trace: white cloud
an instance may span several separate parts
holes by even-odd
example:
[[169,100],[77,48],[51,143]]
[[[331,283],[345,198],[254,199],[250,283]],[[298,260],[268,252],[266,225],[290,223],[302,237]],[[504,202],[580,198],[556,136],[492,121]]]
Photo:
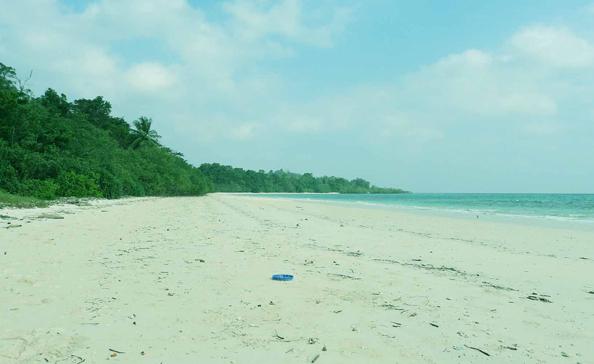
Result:
[[[594,92],[594,74],[583,74],[583,67],[587,67],[592,44],[563,28],[524,28],[503,43],[501,48],[489,51],[473,49],[445,56],[407,76],[400,82],[358,86],[304,105],[297,105],[281,111],[278,126],[288,132],[298,134],[352,132],[378,142],[378,136],[387,140],[427,143],[463,135],[477,123],[487,128],[495,127],[539,137],[564,132],[563,124],[577,122],[568,112],[580,112],[573,106],[580,104],[588,105],[588,99]],[[519,46],[534,36],[542,41],[532,43],[532,48]],[[549,54],[549,52],[564,50],[567,59]],[[570,76],[567,71],[575,71],[575,76]]]
[[555,100],[541,88],[540,82],[532,77],[523,67],[517,69],[506,61],[504,56],[490,54],[476,50],[471,50],[447,56],[433,64],[410,76],[404,85],[403,98],[422,100],[423,107],[438,110],[447,110],[446,115],[453,112],[484,117],[501,117],[513,115],[547,115],[554,114],[557,109]]
[[176,75],[166,67],[157,63],[142,63],[133,66],[126,72],[127,80],[134,89],[143,92],[159,92],[166,91],[176,83]]
[[533,26],[524,29],[513,36],[510,41],[510,45],[519,57],[525,57],[529,60],[549,66],[571,68],[589,68],[594,66],[594,47],[591,43],[584,39],[579,37],[567,29],[563,28],[542,26]]
[[225,8],[237,21],[237,30],[244,37],[256,39],[270,35],[280,35],[289,39],[321,46],[330,46],[335,35],[341,32],[351,18],[351,11],[348,7],[333,9],[330,14],[323,14],[331,20],[325,21],[321,24],[312,24],[307,17],[300,0],[265,1],[256,2],[236,0],[225,4]]
[[436,62],[433,67],[442,69],[446,72],[450,71],[453,66],[455,68],[461,66],[466,67],[479,68],[483,68],[492,65],[493,61],[493,57],[489,54],[483,51],[475,49],[471,49],[461,53],[449,55]]
[[[430,162],[442,157],[435,146],[450,143],[446,151],[459,151],[477,136],[499,140],[515,133],[532,140],[580,129],[576,124],[592,121],[591,97],[594,93],[593,42],[563,27],[533,26],[521,29],[498,47],[487,49],[469,49],[445,55],[405,75],[386,75],[386,79],[400,80],[349,85],[322,96],[306,96],[296,99],[289,79],[270,65],[299,54],[301,47],[332,47],[353,14],[333,1],[314,2],[315,7],[296,0],[232,0],[221,5],[222,12],[212,17],[184,0],[98,0],[82,12],[67,11],[55,0],[21,0],[6,3],[0,15],[0,60],[24,73],[32,69],[37,92],[50,85],[72,97],[104,96],[113,103],[115,113],[133,119],[141,115],[150,115],[169,146],[183,145],[191,161],[200,162],[207,147],[227,142],[233,146],[214,149],[221,153],[246,155],[244,147],[254,146],[291,167],[289,154],[296,151],[284,143],[298,145],[299,151],[319,140],[346,144],[322,154],[340,153],[353,146],[376,150],[378,159],[412,150],[409,163],[419,165],[416,152]],[[135,53],[136,43],[147,39],[165,49],[167,54]],[[277,154],[268,146],[283,141]],[[353,155],[364,160],[369,154]],[[117,48],[117,43],[126,44],[126,49]],[[399,161],[408,163],[406,154]]]
[[[240,126],[230,134],[230,126],[238,120],[264,120],[271,107],[262,100],[279,103],[285,80],[273,73],[253,68],[261,60],[291,57],[297,45],[329,47],[348,21],[350,14],[346,7],[330,6],[322,7],[317,17],[297,0],[285,0],[277,2],[257,0],[227,2],[221,5],[225,18],[217,23],[208,19],[200,8],[190,5],[187,0],[97,0],[81,12],[73,12],[56,0],[23,0],[5,4],[0,16],[3,33],[0,38],[0,59],[22,72],[35,71],[32,83],[38,93],[45,87],[52,86],[74,98],[102,95],[112,102],[115,112],[132,119],[141,114],[154,116],[157,128],[163,122],[177,125],[172,129],[189,129],[213,139],[215,135],[236,138],[252,138],[265,129],[253,126],[261,122]],[[152,58],[146,55],[132,61],[112,45],[125,41],[129,46],[125,53],[134,53],[135,41],[145,39],[162,45],[168,51],[167,59]],[[159,94],[158,104],[152,98]]]
[[246,123],[230,128],[230,134],[233,139],[242,140],[247,140],[253,138],[256,134],[256,132],[259,127],[259,125],[252,123]]

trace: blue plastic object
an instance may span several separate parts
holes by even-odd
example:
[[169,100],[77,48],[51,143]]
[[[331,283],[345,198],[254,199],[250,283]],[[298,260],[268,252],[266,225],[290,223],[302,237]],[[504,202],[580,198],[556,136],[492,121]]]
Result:
[[287,274],[276,274],[272,275],[272,280],[283,281],[290,281],[294,279],[293,275]]

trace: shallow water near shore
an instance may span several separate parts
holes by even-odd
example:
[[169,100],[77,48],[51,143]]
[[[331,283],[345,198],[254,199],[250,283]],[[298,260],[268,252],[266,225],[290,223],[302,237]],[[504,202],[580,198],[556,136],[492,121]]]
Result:
[[594,194],[529,194],[507,193],[432,193],[398,194],[297,194],[277,193],[279,194],[265,194],[266,197],[330,201],[374,205],[402,206],[429,209],[468,212],[484,214],[525,216],[536,217],[546,217],[566,220],[575,220],[594,221]]

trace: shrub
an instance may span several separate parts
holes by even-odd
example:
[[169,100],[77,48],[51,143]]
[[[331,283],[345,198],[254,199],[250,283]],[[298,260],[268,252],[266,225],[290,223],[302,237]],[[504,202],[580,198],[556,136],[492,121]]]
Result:
[[57,195],[64,197],[102,197],[102,194],[99,188],[96,177],[78,174],[74,172],[70,171],[60,175],[57,180],[59,187],[57,190]]

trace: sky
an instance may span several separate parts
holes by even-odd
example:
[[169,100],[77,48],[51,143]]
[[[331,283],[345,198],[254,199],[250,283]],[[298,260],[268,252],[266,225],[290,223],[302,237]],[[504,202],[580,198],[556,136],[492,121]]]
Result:
[[114,114],[131,121],[141,116],[151,116],[155,128],[162,136],[162,143],[182,153],[193,164],[212,162],[259,170],[281,169],[350,178],[361,177],[381,186],[399,187],[416,192],[594,192],[594,2],[590,0],[413,1],[381,0],[18,0],[0,0],[0,62],[15,68],[24,80],[33,71],[27,86],[40,95],[50,86],[73,100],[101,95],[111,102]]

